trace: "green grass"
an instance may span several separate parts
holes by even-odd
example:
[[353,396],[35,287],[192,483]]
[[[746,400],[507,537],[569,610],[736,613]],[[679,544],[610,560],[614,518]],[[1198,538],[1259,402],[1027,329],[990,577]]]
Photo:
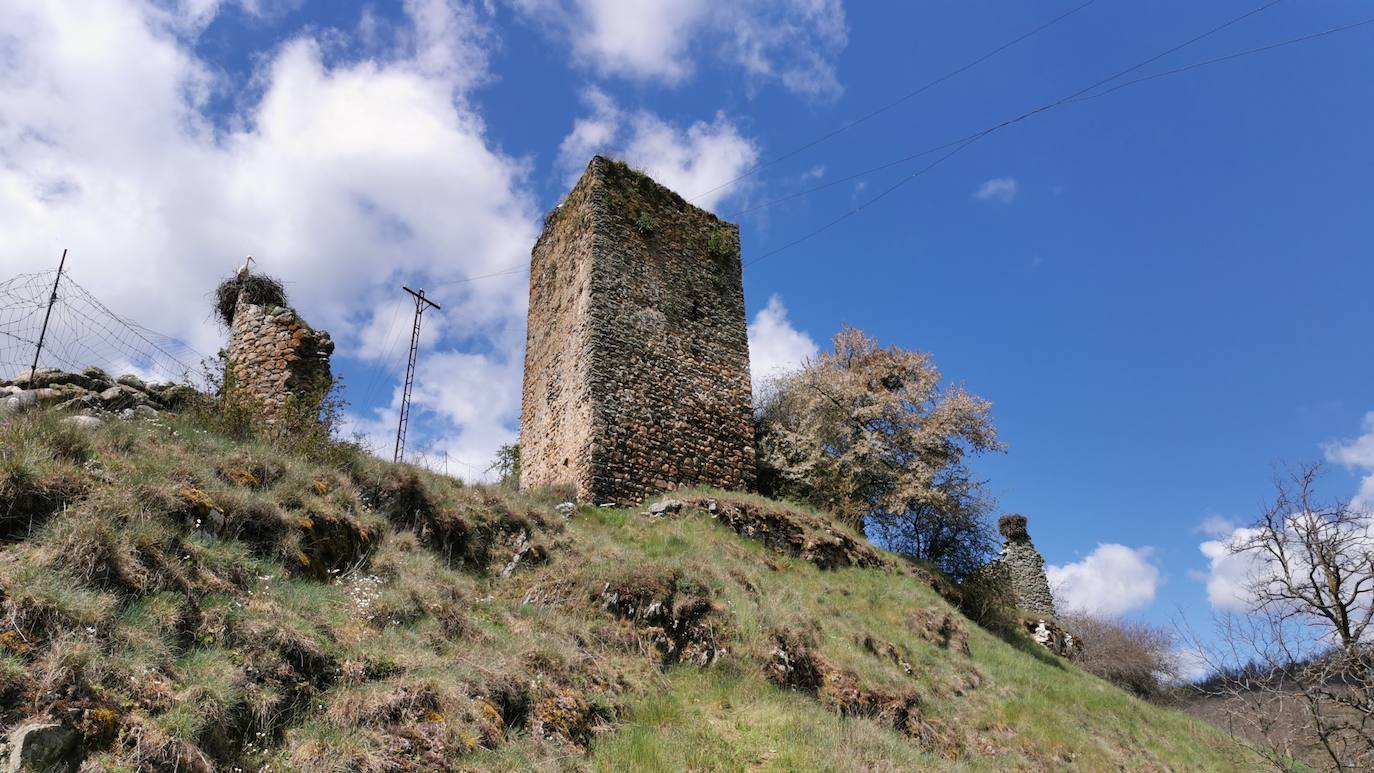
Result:
[[653,771],[716,770],[855,770],[925,769],[940,764],[940,760],[872,720],[837,716],[806,696],[776,689],[758,675],[732,662],[704,670],[678,666],[671,670],[663,690],[635,699],[630,705],[624,726],[596,744],[590,761],[595,769]]
[[[632,510],[583,508],[566,524],[549,501],[388,464],[343,447],[312,454],[216,434],[191,415],[77,431],[39,414],[0,421],[0,512],[13,512],[0,536],[0,726],[47,714],[69,717],[87,729],[90,760],[111,770],[151,767],[306,770],[545,769],[625,770],[1170,769],[1222,770],[1248,768],[1218,732],[1178,713],[1139,701],[1021,639],[1001,639],[959,616],[917,569],[889,555],[881,568],[827,570],[739,535],[702,512],[649,520]],[[779,649],[825,676],[815,685],[778,686]],[[827,516],[746,495],[680,492],[725,497],[801,519]],[[500,574],[522,536],[538,546],[509,578]]]
[[[626,555],[644,554],[677,559],[678,568],[718,582],[735,624],[734,656],[704,671],[679,667],[670,671],[670,687],[631,702],[623,725],[594,747],[593,762],[604,769],[879,769],[917,766],[983,769],[1011,767],[1051,768],[1072,763],[1087,769],[1240,769],[1247,766],[1215,730],[1183,714],[1143,702],[1023,640],[1013,645],[961,619],[970,652],[967,657],[926,640],[912,619],[914,611],[957,615],[930,587],[890,571],[863,568],[824,571],[792,557],[768,556],[775,570],[763,562],[767,550],[697,516],[658,520],[635,518],[622,512],[594,512],[576,522],[574,527],[618,562]],[[812,698],[772,687],[756,663],[767,631],[788,626],[810,628],[824,656],[859,676],[860,683],[877,690],[915,689],[926,717],[940,728],[936,736],[958,737],[960,749],[953,760],[939,742],[927,750],[874,719],[837,716]],[[913,672],[868,651],[861,643],[865,635],[893,645]]]

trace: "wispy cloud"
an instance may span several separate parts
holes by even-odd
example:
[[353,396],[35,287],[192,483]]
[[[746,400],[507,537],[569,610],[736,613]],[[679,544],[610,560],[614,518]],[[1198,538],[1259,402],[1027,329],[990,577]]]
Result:
[[723,113],[718,113],[711,122],[698,121],[686,127],[676,126],[645,110],[624,110],[601,89],[590,88],[583,95],[591,114],[574,122],[573,128],[560,145],[559,162],[570,185],[581,174],[591,156],[598,152],[608,152],[643,170],[656,180],[705,208],[711,209],[723,200],[747,190],[747,184],[719,185],[737,177],[757,161],[759,153],[756,143],[743,135]]
[[1014,178],[1006,177],[1004,178],[994,178],[986,181],[974,192],[973,197],[981,201],[996,201],[1006,204],[1011,204],[1015,199],[1018,193],[1018,181]]
[[694,0],[512,0],[520,15],[572,46],[574,61],[601,74],[676,85],[691,79],[702,56],[710,56],[745,74],[753,82],[774,82],[795,93],[822,99],[834,98],[842,92],[834,63],[847,44],[848,32],[842,0],[738,0],[728,3]]

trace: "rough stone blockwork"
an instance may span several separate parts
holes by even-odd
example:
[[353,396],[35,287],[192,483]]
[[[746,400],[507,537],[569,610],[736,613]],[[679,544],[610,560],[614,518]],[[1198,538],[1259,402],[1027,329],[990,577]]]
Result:
[[235,307],[227,352],[227,359],[234,392],[260,410],[268,423],[273,423],[282,417],[292,396],[313,399],[323,396],[331,382],[330,357],[335,347],[328,333],[314,330],[290,308],[263,306],[249,303],[241,297]]
[[1019,608],[1030,613],[1052,617],[1056,614],[1053,600],[1044,568],[1044,560],[1032,543],[1028,533],[1026,517],[1021,515],[1007,515],[999,519],[998,527],[1005,540],[1001,559],[1007,567]]
[[680,196],[619,162],[597,156],[563,203],[550,214],[532,254],[529,317],[521,425],[521,482],[525,488],[572,484],[583,501],[631,504],[659,491],[697,484],[744,490],[753,487],[755,471],[747,336],[737,227],[685,202]]

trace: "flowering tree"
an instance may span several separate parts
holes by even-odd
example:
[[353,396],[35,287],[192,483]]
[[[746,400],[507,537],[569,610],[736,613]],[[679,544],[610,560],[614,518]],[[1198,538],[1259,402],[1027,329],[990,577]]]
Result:
[[859,330],[846,326],[834,338],[833,347],[797,371],[774,382],[758,410],[761,485],[775,493],[794,496],[828,509],[857,528],[878,530],[887,545],[960,574],[990,550],[994,540],[986,517],[992,506],[980,482],[971,479],[965,460],[968,454],[1000,450],[987,402],[969,393],[960,385],[947,385],[928,354],[883,346]]

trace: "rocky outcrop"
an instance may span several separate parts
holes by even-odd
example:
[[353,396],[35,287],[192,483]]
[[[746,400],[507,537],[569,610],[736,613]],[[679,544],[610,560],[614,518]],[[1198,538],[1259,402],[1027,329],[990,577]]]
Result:
[[1001,559],[1008,571],[1013,591],[1019,608],[1034,615],[1054,617],[1056,613],[1052,596],[1044,568],[1045,562],[1032,543],[1027,530],[1027,520],[1024,515],[1005,515],[998,521],[998,527],[1005,540]]
[[1081,652],[1082,648],[1081,641],[1054,619],[1028,619],[1023,622],[1026,631],[1034,641],[1054,653],[1063,657],[1073,657]]
[[92,367],[77,373],[43,367],[33,372],[25,371],[14,379],[0,382],[0,416],[16,414],[40,408],[51,409],[72,414],[71,424],[90,425],[109,417],[136,418],[155,418],[163,410],[176,411],[188,406],[201,395],[193,388],[183,384],[148,384],[132,374],[115,378],[99,368]]
[[659,652],[664,664],[686,663],[705,667],[727,652],[729,633],[728,617],[717,607],[706,585],[672,572],[656,572],[652,569],[636,568],[606,582],[599,594],[599,602],[604,609],[633,624],[639,640],[650,644]]
[[31,722],[15,728],[9,735],[8,742],[9,751],[4,760],[4,773],[18,773],[30,771],[42,771],[63,772],[76,770],[80,754],[78,733],[63,725],[50,722]]
[[706,513],[728,526],[741,536],[762,542],[773,551],[803,559],[823,569],[834,569],[844,567],[882,567],[888,565],[877,551],[824,519],[803,511],[754,499],[694,496],[681,501],[669,500],[651,506],[646,515],[659,516],[680,512],[684,507]]

